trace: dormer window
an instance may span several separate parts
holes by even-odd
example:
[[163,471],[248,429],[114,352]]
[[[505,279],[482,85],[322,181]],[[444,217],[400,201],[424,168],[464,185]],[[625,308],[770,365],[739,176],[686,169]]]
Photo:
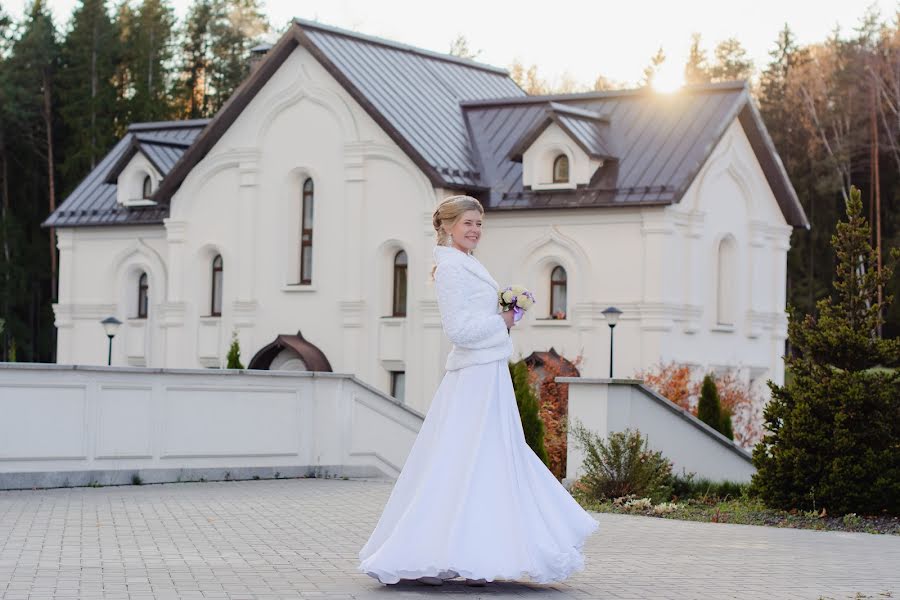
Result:
[[553,164],[552,179],[552,183],[568,183],[569,179],[569,160],[567,155],[563,154],[559,154],[554,160]]
[[142,189],[142,199],[149,199],[152,193],[152,180],[149,175],[145,175],[143,180]]

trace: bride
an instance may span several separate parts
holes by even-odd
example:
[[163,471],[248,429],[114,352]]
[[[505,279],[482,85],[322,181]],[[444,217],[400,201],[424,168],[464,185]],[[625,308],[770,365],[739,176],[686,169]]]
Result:
[[432,270],[443,329],[453,345],[445,363],[446,371],[375,528],[359,555],[359,570],[389,585],[408,578],[435,585],[462,575],[470,585],[482,585],[495,579],[518,580],[527,576],[537,583],[559,581],[584,568],[583,542],[600,524],[583,510],[525,442],[507,361],[514,348],[508,332],[515,325],[512,311],[499,312],[498,284],[472,253],[481,238],[483,207],[477,199],[467,196],[452,196],[439,203],[432,218],[438,244],[432,249],[436,265]]

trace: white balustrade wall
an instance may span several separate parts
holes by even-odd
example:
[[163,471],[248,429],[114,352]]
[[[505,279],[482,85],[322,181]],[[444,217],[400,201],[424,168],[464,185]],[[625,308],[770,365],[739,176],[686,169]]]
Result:
[[0,490],[71,485],[130,483],[136,473],[144,483],[210,479],[293,476],[340,477],[397,477],[425,416],[350,375],[338,373],[195,369],[168,369],[0,363]]
[[[568,384],[568,415],[571,424],[577,419],[589,430],[605,439],[612,433],[627,429],[638,430],[647,437],[647,445],[672,461],[674,474],[683,470],[696,473],[697,477],[720,481],[748,482],[755,470],[751,460],[751,454],[685,410],[641,384],[640,380],[624,379],[557,377],[555,381]],[[563,483],[567,486],[583,474],[584,453],[574,439],[570,429],[567,441],[567,471]]]

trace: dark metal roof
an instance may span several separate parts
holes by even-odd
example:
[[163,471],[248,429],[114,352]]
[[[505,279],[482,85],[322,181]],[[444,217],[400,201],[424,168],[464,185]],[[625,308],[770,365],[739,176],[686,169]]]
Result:
[[[435,186],[466,191],[483,198],[487,210],[662,204],[678,202],[731,123],[738,117],[788,222],[797,227],[810,225],[743,81],[694,86],[668,96],[640,89],[527,97],[503,69],[386,40],[297,19],[211,120],[137,124],[46,222],[45,226],[160,222],[167,215],[167,205],[185,177],[207,153],[298,45],[307,49],[419,167]],[[522,188],[520,154],[551,120],[557,122],[590,156],[607,159],[588,184],[574,190],[533,192]],[[114,185],[102,181],[140,150],[163,173],[163,181],[152,197],[158,206],[128,209],[116,206]]]
[[[666,204],[678,202],[734,119],[739,117],[788,223],[794,226],[808,227],[808,221],[743,82],[729,82],[687,88],[675,94],[660,94],[647,90],[637,90],[470,101],[462,104],[480,163],[480,168],[489,187],[485,208],[489,210],[652,204]],[[554,106],[560,104],[607,117],[610,129],[579,130],[572,126],[570,134],[583,146],[593,134],[597,149],[609,139],[615,146],[609,153],[616,158],[600,168],[588,186],[573,190],[535,191],[523,188],[520,155],[523,141],[547,123],[548,114],[554,114],[558,122],[567,117]],[[570,123],[578,119],[570,116]]]
[[43,227],[62,227],[83,225],[134,224],[159,224],[168,214],[168,205],[162,205],[126,208],[117,203],[115,177],[108,181],[110,173],[115,169],[121,170],[136,151],[143,151],[164,178],[177,158],[196,137],[209,120],[198,119],[181,121],[141,123],[132,124],[126,134],[88,175],[44,222]]
[[236,90],[198,139],[176,164],[152,198],[160,202],[168,202],[192,168],[206,155],[231,124],[298,45],[305,47],[421,169],[435,186],[468,190],[482,186],[465,127],[460,101],[501,97],[520,97],[526,94],[509,78],[506,70],[469,60],[438,53],[301,19],[295,19],[289,29],[272,48],[258,66]]

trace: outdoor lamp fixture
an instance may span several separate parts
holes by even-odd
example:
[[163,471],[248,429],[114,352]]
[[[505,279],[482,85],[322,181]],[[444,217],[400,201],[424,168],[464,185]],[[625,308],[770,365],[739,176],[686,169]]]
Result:
[[613,378],[613,329],[617,323],[619,317],[623,312],[615,307],[609,307],[602,311],[602,313],[606,319],[610,328],[610,360],[609,377]]
[[111,354],[112,340],[122,322],[111,316],[101,321],[101,323],[109,340],[108,351],[108,365],[111,365]]

